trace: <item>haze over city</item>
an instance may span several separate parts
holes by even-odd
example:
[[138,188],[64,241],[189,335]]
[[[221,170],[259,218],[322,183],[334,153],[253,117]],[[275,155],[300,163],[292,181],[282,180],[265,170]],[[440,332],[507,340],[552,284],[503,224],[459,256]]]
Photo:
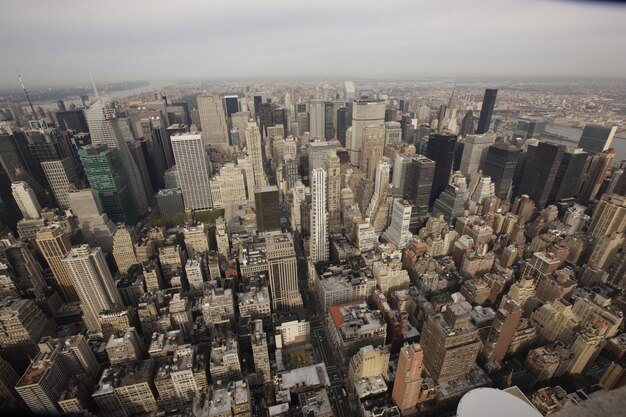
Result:
[[493,0],[476,2],[441,1],[433,2],[411,1],[323,1],[307,2],[274,0],[266,1],[218,1],[202,2],[183,0],[165,4],[147,0],[94,2],[60,0],[51,5],[45,1],[3,2],[3,64],[0,68],[0,88],[15,88],[15,68],[19,68],[28,84],[34,87],[85,84],[89,83],[88,66],[92,66],[97,81],[103,83],[138,80],[195,80],[244,78],[249,79],[443,77],[623,77],[626,58],[623,49],[626,36],[626,7],[601,2]]

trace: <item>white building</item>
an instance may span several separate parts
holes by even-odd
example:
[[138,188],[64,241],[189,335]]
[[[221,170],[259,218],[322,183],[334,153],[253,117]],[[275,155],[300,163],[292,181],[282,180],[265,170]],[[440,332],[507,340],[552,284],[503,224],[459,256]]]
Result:
[[211,180],[210,185],[213,206],[216,208],[225,208],[233,204],[238,204],[246,201],[246,188],[241,168],[233,163],[225,163],[220,169],[219,173],[214,176]]
[[493,145],[495,141],[495,136],[486,134],[481,135],[466,135],[460,167],[460,170],[464,176],[471,180],[472,178],[485,163],[489,146]]
[[325,105],[323,100],[311,100],[309,103],[309,126],[311,138],[315,138],[322,139],[325,137],[325,126],[324,109]]
[[251,162],[254,181],[254,186],[266,186],[267,182],[264,171],[262,152],[262,141],[260,132],[258,126],[253,122],[249,122],[246,131],[247,151]]
[[384,123],[385,109],[385,102],[382,100],[363,99],[354,101],[353,106],[352,120],[350,140],[346,136],[346,147],[350,152],[350,163],[355,166],[359,166],[361,159],[361,152],[363,144],[363,130],[366,126],[374,124],[381,125]]
[[40,218],[41,207],[33,190],[26,181],[19,181],[11,184],[11,188],[13,196],[22,214],[25,219],[36,219]]
[[408,201],[400,199],[396,199],[393,204],[391,219],[391,224],[384,233],[383,236],[386,240],[396,246],[396,248],[401,249],[405,247],[412,238],[412,234],[409,229],[411,218],[412,206]]
[[309,255],[313,263],[317,262],[327,260],[329,255],[329,246],[327,228],[327,216],[326,203],[327,205],[326,172],[321,168],[317,168],[312,171],[311,178],[311,188],[312,204],[310,214],[310,226],[311,230],[310,243],[310,251]]
[[212,207],[211,193],[209,186],[209,181],[210,163],[206,154],[201,135],[199,134],[179,134],[171,137],[171,143],[180,183],[180,187],[182,191],[185,207],[197,210],[204,210]]
[[55,161],[42,161],[41,165],[45,175],[49,183],[55,198],[60,209],[65,209],[69,208],[69,196],[68,196],[70,187],[78,183],[78,175],[69,157]]

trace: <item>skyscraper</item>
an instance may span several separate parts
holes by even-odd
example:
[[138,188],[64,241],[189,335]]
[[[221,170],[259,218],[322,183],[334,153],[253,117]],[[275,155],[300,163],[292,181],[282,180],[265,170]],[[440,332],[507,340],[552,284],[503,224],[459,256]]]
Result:
[[309,103],[309,126],[311,138],[324,139],[325,137],[325,113],[324,109],[325,109],[323,100],[311,100]]
[[68,156],[60,160],[41,162],[41,165],[58,205],[60,209],[65,209],[69,208],[69,188],[79,185],[79,181],[78,174],[74,165]]
[[525,159],[532,158],[526,161],[521,176],[521,182],[519,187],[515,192],[516,196],[527,194],[536,204],[538,208],[544,208],[548,202],[548,198],[567,147],[540,141],[535,151],[531,154],[529,145],[529,152]]
[[327,175],[327,190],[328,228],[329,233],[334,234],[341,232],[341,180],[340,160],[335,151],[332,151],[326,154],[324,168]]
[[122,222],[131,225],[135,225],[137,221],[136,211],[133,204],[132,192],[125,176],[118,149],[112,149],[104,145],[88,145],[78,150],[86,174],[95,196],[104,212],[115,222]]
[[172,147],[177,169],[185,206],[194,210],[204,210],[212,207],[211,193],[209,187],[209,180],[210,164],[205,149],[201,135],[197,134],[179,134],[171,138]]
[[132,156],[128,147],[127,142],[133,140],[132,130],[127,119],[116,118],[115,109],[109,106],[96,101],[85,113],[91,136],[91,141],[92,145],[106,145],[110,148],[118,149],[121,163],[126,180],[130,187],[133,199],[134,205],[137,215],[143,215],[146,211],[148,207],[148,203],[147,190],[145,190],[139,170]]
[[197,99],[201,128],[202,132],[201,136],[205,147],[211,147],[227,148],[229,144],[228,137],[228,131],[224,109],[224,107],[219,97],[212,95],[199,95]]
[[312,202],[310,214],[310,251],[309,255],[312,262],[314,263],[327,260],[329,255],[329,246],[327,228],[327,218],[326,173],[323,168],[315,168],[310,175],[311,179],[311,198]]
[[424,355],[424,365],[429,374],[439,383],[458,379],[468,374],[475,365],[475,361],[481,346],[478,330],[471,322],[469,313],[459,304],[453,304],[448,306],[445,312],[431,316],[424,325],[420,340]]
[[592,216],[591,223],[589,227],[589,233],[593,238],[598,239],[603,236],[609,235],[615,232],[622,233],[626,230],[626,198],[615,194],[613,195],[603,195],[598,204]]
[[46,261],[66,300],[71,301],[78,301],[78,296],[72,283],[70,275],[65,265],[62,261],[67,254],[71,249],[71,245],[68,234],[58,226],[53,226],[40,230],[37,234],[35,240],[42,255]]
[[366,175],[367,181],[374,181],[375,178],[377,165],[383,156],[385,143],[385,127],[382,125],[368,125],[363,129],[362,150],[360,155],[361,159],[359,165],[361,169]]
[[495,142],[495,136],[491,135],[467,135],[465,139],[460,166],[461,173],[470,181],[477,174],[479,169],[484,169],[489,147]]
[[521,150],[515,146],[502,143],[497,143],[489,147],[485,163],[484,174],[490,176],[495,185],[495,195],[500,198],[506,198],[511,190],[513,180],[520,156]]
[[249,122],[246,131],[246,138],[248,155],[252,165],[254,181],[254,186],[264,186],[268,184],[265,176],[263,164],[261,135],[258,126],[253,122]]
[[255,187],[254,194],[256,214],[257,228],[259,232],[264,232],[281,230],[280,192],[277,186],[269,186]]
[[261,383],[266,383],[271,382],[270,362],[269,359],[266,333],[263,329],[263,324],[262,320],[258,319],[252,322],[252,333],[251,337],[252,349],[252,355],[256,373]]
[[548,197],[548,204],[553,204],[563,199],[573,197],[576,193],[576,188],[581,177],[589,155],[588,153],[579,148],[571,148],[569,146],[563,155],[562,160],[553,183],[552,188]]
[[113,233],[115,229],[115,225],[102,210],[91,189],[71,191],[68,195],[72,212],[78,219],[79,227],[84,238],[90,245],[100,247],[107,253],[111,253],[112,247]]
[[117,229],[113,237],[113,256],[116,264],[121,275],[126,276],[131,267],[139,263],[136,256],[135,247],[136,240],[134,231],[132,228],[119,226]]
[[465,136],[474,132],[474,119],[472,110],[471,109],[466,112],[466,113],[462,121],[460,130],[459,135],[465,137]]
[[578,202],[585,204],[596,199],[599,193],[601,187],[609,173],[615,157],[615,152],[612,148],[608,150],[592,155],[587,159],[578,187]]
[[364,127],[371,125],[384,125],[385,105],[384,100],[370,99],[361,99],[353,102],[352,115],[351,134],[350,141],[346,140],[346,147],[350,152],[350,163],[355,166],[360,166],[361,160],[361,152],[363,149],[363,143]]
[[35,219],[40,218],[41,207],[33,189],[29,185],[26,181],[19,181],[11,184],[11,188],[14,199],[24,218],[27,219]]
[[399,249],[401,249],[405,247],[412,237],[412,235],[409,230],[411,220],[412,206],[408,201],[400,199],[395,199],[393,204],[390,225],[384,233],[383,236],[386,240],[393,244]]
[[449,182],[452,168],[456,143],[456,136],[443,134],[432,134],[429,138],[426,156],[436,163],[431,192],[429,205],[431,208],[434,202],[443,191]]
[[427,215],[429,208],[429,204],[432,192],[433,182],[436,169],[436,162],[422,155],[416,155],[412,157],[412,162],[408,172],[408,177],[405,184],[405,193],[413,203],[420,217]]
[[482,105],[477,128],[476,131],[477,134],[484,134],[489,130],[491,122],[492,115],[495,105],[498,89],[486,89],[485,92]]
[[231,118],[232,114],[236,113],[240,111],[240,106],[239,97],[236,95],[227,95],[223,97],[224,105],[224,107],[226,111],[226,117]]
[[290,233],[282,233],[272,232],[267,234],[265,238],[269,277],[269,283],[272,300],[272,307],[273,311],[288,311],[300,308],[302,307],[302,300],[298,285],[297,275],[297,262],[293,238]]
[[495,318],[489,330],[482,355],[490,362],[500,363],[504,358],[509,348],[522,317],[522,308],[517,302],[509,298],[504,298],[502,304],[498,310]]
[[591,153],[599,153],[608,150],[611,146],[611,144],[617,130],[617,126],[608,127],[595,124],[587,124],[583,130],[578,146],[580,148]]
[[417,405],[419,395],[421,388],[421,376],[424,353],[419,343],[413,343],[415,344],[403,346],[400,351],[396,375],[391,396],[393,403],[403,412],[413,408]]
[[73,285],[77,292],[81,303],[81,309],[83,313],[83,319],[90,333],[102,334],[102,330],[98,318],[101,312],[115,308],[122,305],[121,299],[114,282],[110,271],[107,265],[101,248],[93,248],[86,245],[82,245],[73,248],[62,261],[70,274]]
[[336,136],[339,141],[342,147],[346,147],[346,130],[350,127],[351,123],[351,116],[347,107],[340,107],[337,111],[337,121]]

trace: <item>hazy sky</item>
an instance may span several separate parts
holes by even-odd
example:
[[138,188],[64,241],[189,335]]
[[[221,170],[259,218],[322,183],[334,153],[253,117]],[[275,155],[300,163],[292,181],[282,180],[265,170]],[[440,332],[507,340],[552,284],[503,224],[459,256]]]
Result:
[[463,77],[502,76],[626,77],[626,7],[621,5],[535,0],[480,0],[474,1],[424,0],[227,0],[190,1],[186,0],[2,0],[2,43],[0,73],[0,87],[16,87],[16,67],[30,86],[89,83],[88,66],[92,66],[96,82],[192,79],[309,77],[334,78],[459,76]]

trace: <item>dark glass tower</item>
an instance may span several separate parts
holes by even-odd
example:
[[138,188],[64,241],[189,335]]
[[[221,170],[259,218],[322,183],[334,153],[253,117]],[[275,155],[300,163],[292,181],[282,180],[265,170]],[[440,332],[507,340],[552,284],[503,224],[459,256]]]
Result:
[[334,129],[333,116],[334,107],[333,102],[328,101],[324,103],[324,136],[326,140],[333,140],[335,135]]
[[419,216],[422,217],[428,214],[429,205],[433,184],[433,179],[435,174],[436,162],[422,155],[415,155],[412,159],[411,163],[407,170],[408,177],[405,181],[404,194],[413,202]]
[[589,154],[581,149],[577,148],[569,148],[564,154],[549,195],[548,200],[548,204],[553,204],[563,199],[573,197],[576,193],[576,188],[582,175]]
[[253,96],[253,101],[254,105],[255,115],[259,115],[261,104],[262,106],[262,96],[258,95],[254,95],[256,96]]
[[458,133],[462,136],[465,136],[474,132],[474,119],[472,110],[468,110],[465,115],[462,121],[461,126],[460,133]]
[[255,187],[254,193],[256,213],[257,228],[259,232],[263,232],[281,230],[279,195],[279,190],[277,186],[265,186],[263,187]]
[[598,153],[609,149],[617,129],[616,127],[607,127],[595,124],[586,124],[582,134],[578,146],[588,152]]
[[349,116],[348,107],[340,107],[337,111],[337,138],[343,147],[347,146],[346,145],[346,132],[351,123],[351,117]]
[[516,169],[520,158],[521,150],[515,146],[502,143],[497,143],[490,146],[488,150],[484,171],[485,175],[490,176],[495,185],[495,195],[500,198],[507,198],[512,185]]
[[223,101],[224,99],[224,105],[226,112],[226,117],[229,118],[234,113],[236,113],[240,111],[239,99],[238,96],[234,95],[229,95],[231,96],[224,96]]
[[482,106],[476,131],[477,134],[482,134],[486,133],[489,129],[498,91],[497,89],[486,89],[485,92]]
[[531,155],[531,148],[534,146],[529,146],[529,150],[524,162],[524,168],[521,174],[520,186],[515,195],[527,194],[536,204],[539,209],[544,208],[548,202],[548,198],[561,164],[566,147],[544,142],[540,142],[536,148],[535,152]]
[[449,181],[453,165],[456,143],[456,135],[432,134],[429,138],[426,153],[427,158],[435,161],[436,165],[431,193],[429,201],[429,205],[431,208],[437,198],[446,187]]

